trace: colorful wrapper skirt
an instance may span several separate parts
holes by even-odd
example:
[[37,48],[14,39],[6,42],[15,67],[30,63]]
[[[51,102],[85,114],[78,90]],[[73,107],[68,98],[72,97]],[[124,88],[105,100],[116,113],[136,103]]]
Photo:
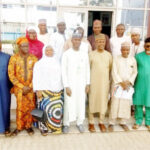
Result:
[[57,92],[59,93],[48,91],[42,91],[43,98],[42,101],[38,101],[38,108],[39,108],[44,111],[46,117],[46,121],[44,122],[39,122],[39,128],[41,131],[46,130],[52,133],[61,133],[62,126],[63,110],[63,102],[64,100],[63,91]]

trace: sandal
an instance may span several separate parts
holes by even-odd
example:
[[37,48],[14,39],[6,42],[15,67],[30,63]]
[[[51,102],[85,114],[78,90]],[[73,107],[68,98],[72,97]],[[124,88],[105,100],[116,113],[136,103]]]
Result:
[[48,135],[48,131],[46,130],[41,130],[41,135],[43,136],[47,136]]
[[18,134],[21,130],[15,129],[11,134],[11,136],[17,136]]
[[113,132],[114,130],[114,125],[110,124],[108,127],[108,132]]
[[4,133],[6,137],[10,137],[11,136],[11,132],[10,129],[6,129]]
[[140,126],[141,125],[135,124],[132,126],[132,129],[136,129],[137,130]]
[[146,126],[148,130],[149,132],[150,130],[150,125],[146,125]]
[[129,130],[128,126],[124,124],[120,124],[120,125],[124,130],[124,131],[128,132],[126,131],[130,131]]
[[27,131],[27,132],[30,136],[34,134],[34,130],[31,128],[29,128],[25,130]]

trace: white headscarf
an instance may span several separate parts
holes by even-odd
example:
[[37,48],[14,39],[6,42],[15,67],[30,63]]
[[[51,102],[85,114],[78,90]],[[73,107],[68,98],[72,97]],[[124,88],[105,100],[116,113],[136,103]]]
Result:
[[54,56],[54,55],[51,57],[46,56],[45,52],[47,47],[51,47],[53,49],[51,45],[45,45],[43,48],[43,53],[42,57],[35,65],[33,71],[33,89],[34,91],[43,90],[49,90],[53,92],[58,92],[63,89],[61,75],[61,67],[59,62]]
[[38,29],[37,31],[37,27],[33,26],[29,26],[27,29],[27,31],[34,30],[37,34]]

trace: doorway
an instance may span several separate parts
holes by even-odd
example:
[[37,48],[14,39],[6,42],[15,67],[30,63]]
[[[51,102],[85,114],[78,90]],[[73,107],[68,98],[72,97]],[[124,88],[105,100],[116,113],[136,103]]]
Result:
[[88,11],[88,36],[92,34],[93,33],[92,26],[94,20],[97,19],[101,20],[102,22],[102,33],[107,34],[110,38],[111,34],[111,28],[112,16],[112,12],[110,11]]

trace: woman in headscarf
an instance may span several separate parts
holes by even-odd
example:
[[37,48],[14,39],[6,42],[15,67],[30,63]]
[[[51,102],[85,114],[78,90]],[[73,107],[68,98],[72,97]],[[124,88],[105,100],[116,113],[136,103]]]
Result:
[[59,61],[55,58],[54,53],[54,51],[51,45],[45,45],[43,49],[43,55],[41,59],[35,64],[33,72],[33,88],[36,93],[38,101],[38,108],[39,108],[44,111],[45,111],[46,115],[46,120],[48,120],[43,123],[44,122],[39,122],[39,129],[41,130],[41,134],[45,136],[46,134],[47,136],[48,132],[55,133],[61,133],[62,122],[62,118],[63,112],[62,113],[63,107],[63,88],[61,76],[61,67]]
[[36,28],[31,26],[32,27],[28,27],[26,33],[26,38],[28,39],[29,43],[29,53],[34,55],[35,56],[39,59],[42,57],[42,49],[44,46],[44,44],[40,41],[37,39],[37,33]]

